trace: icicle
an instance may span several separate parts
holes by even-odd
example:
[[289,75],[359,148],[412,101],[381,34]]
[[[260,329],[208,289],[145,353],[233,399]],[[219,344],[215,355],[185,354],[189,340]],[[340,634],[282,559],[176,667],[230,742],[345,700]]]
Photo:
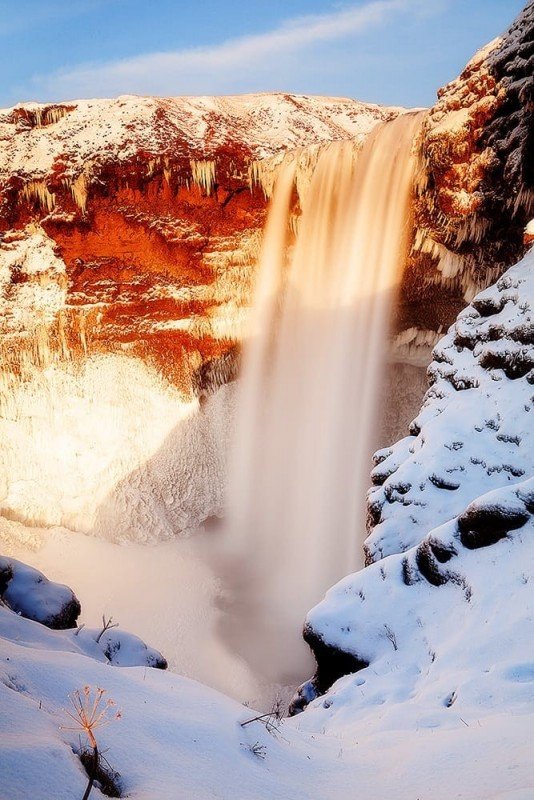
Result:
[[70,112],[76,108],[76,106],[71,106],[55,105],[51,106],[41,105],[21,105],[14,109],[15,120],[21,120],[26,127],[35,128],[41,128],[56,123]]
[[524,208],[527,214],[534,212],[534,191],[526,186],[523,186],[515,198],[513,205],[513,215],[516,215]]
[[169,157],[165,157],[163,161],[163,172],[164,178],[168,185],[170,186],[172,174],[172,170]]
[[476,214],[473,214],[466,218],[459,226],[455,234],[455,242],[456,246],[460,246],[464,242],[468,240],[473,243],[479,244],[490,226],[490,222]]
[[83,214],[85,213],[88,193],[88,178],[85,172],[81,172],[71,184],[70,189],[74,201]]
[[23,201],[29,203],[36,201],[39,207],[50,212],[55,208],[55,195],[49,191],[44,180],[32,180],[23,185],[20,196]]
[[193,183],[205,191],[206,195],[210,195],[214,187],[216,180],[216,163],[212,160],[196,160],[190,159],[190,165]]
[[442,332],[414,327],[410,327],[397,335],[393,340],[391,349],[394,357],[404,360],[420,360],[422,349],[425,353],[434,347],[442,336]]
[[54,106],[40,110],[40,125],[45,125],[54,124],[67,115],[71,109],[64,106]]

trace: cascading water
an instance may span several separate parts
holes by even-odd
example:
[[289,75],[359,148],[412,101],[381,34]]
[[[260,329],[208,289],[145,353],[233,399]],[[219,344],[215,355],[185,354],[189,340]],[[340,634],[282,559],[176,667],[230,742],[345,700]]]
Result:
[[306,613],[339,578],[361,566],[365,500],[374,430],[381,405],[381,382],[385,364],[391,306],[401,275],[411,223],[411,195],[415,171],[414,139],[421,121],[421,113],[408,113],[375,127],[358,153],[351,142],[333,143],[320,154],[307,192],[301,200],[302,208],[295,244],[288,247],[295,171],[291,164],[281,168],[265,232],[250,340],[245,352],[238,405],[236,440],[231,468],[225,538],[232,556],[233,605],[225,620],[226,633],[252,666],[270,680],[293,681],[305,667],[306,647],[298,648],[299,632]]

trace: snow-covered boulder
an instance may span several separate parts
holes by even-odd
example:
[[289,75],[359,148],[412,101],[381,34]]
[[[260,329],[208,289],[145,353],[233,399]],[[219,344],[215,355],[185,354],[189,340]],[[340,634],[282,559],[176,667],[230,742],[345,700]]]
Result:
[[49,581],[41,572],[15,559],[0,556],[0,598],[4,605],[16,613],[28,619],[33,620],[53,629],[67,629],[75,627],[81,608],[80,603],[71,589],[67,586]]
[[392,553],[401,552],[419,543],[429,530],[459,514],[475,498],[492,489],[513,484],[531,475],[534,470],[534,251],[530,251],[524,259],[505,273],[495,285],[480,293],[460,315],[447,334],[434,349],[432,362],[428,371],[431,384],[419,415],[411,424],[409,436],[376,454],[368,500],[370,534],[365,544],[368,561],[372,562]]
[[127,632],[114,629],[106,630],[102,633],[102,629],[85,629],[80,634],[84,643],[88,637],[96,642],[111,665],[124,667],[129,666],[147,666],[159,669],[167,669],[167,661],[159,651],[146,645],[138,636]]
[[54,634],[59,649],[81,653],[114,666],[143,666],[166,669],[167,661],[159,651],[149,646],[136,635],[118,629],[110,620],[99,628],[76,627],[76,623],[81,611],[80,602],[69,587],[49,580],[39,571],[15,559],[0,556],[0,637],[12,630],[14,625],[13,614],[31,621],[37,625],[22,628],[24,634],[30,637],[28,643],[35,647],[36,642],[46,641],[48,647],[51,639],[43,630],[43,625],[58,632]]
[[[369,713],[369,704],[387,705],[385,714],[399,713],[396,707],[402,701],[407,717],[422,713],[438,715],[458,701],[452,715],[481,715],[507,701],[508,695],[521,694],[521,683],[534,681],[534,669],[530,647],[534,605],[533,583],[534,545],[534,477],[526,481],[491,491],[471,503],[460,515],[428,533],[420,543],[403,554],[391,555],[340,582],[328,592],[324,600],[308,614],[304,635],[317,657],[317,674],[299,689],[292,708],[294,714],[310,703],[315,716],[335,717],[338,712],[343,719],[355,723],[360,714]],[[327,691],[325,701],[315,700]]]

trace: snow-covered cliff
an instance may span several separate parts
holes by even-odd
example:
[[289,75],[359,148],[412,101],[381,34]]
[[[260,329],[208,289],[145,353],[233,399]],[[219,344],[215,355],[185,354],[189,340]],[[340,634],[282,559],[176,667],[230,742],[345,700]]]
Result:
[[377,122],[398,112],[349,100],[276,94],[218,98],[123,98],[44,106],[30,103],[0,112],[0,435],[0,509],[4,517],[33,525],[61,525],[115,539],[161,539],[192,528],[221,508],[224,461],[232,404],[231,392],[222,391],[216,400],[200,401],[205,390],[229,380],[235,372],[234,347],[241,337],[267,204],[263,191],[253,178],[253,166],[281,151],[340,138],[362,138]]
[[528,476],[533,471],[534,429],[532,395],[534,359],[534,252],[530,252],[524,259],[505,273],[495,285],[480,293],[460,315],[447,334],[434,349],[433,360],[428,369],[430,384],[420,413],[410,425],[410,435],[376,454],[371,480],[374,485],[368,496],[370,534],[366,546],[369,562],[412,547],[432,528],[462,511],[471,501],[484,492],[514,483]]
[[[193,375],[205,362],[226,352],[240,333],[266,210],[266,197],[252,179],[252,164],[286,150],[338,139],[363,137],[377,122],[398,112],[346,99],[269,94],[216,98],[150,98],[128,97],[53,105],[25,104],[0,112],[0,262],[13,262],[12,241],[17,236],[31,250],[44,235],[62,267],[55,281],[63,296],[53,318],[40,325],[52,356],[83,361],[88,354],[125,352],[153,365],[187,394],[198,384]],[[43,320],[28,294],[18,312],[30,327]],[[21,268],[9,277],[10,286],[25,279]],[[49,273],[50,293],[55,279]],[[5,291],[6,300],[16,300]]]
[[[304,635],[317,658],[316,676],[301,688],[294,704],[295,712],[326,691],[326,699],[312,702],[310,713],[335,727],[339,721],[356,725],[364,719],[373,729],[402,718],[405,725],[415,724],[420,715],[439,727],[457,719],[469,720],[525,700],[525,684],[533,680],[529,631],[532,624],[532,549],[534,545],[533,369],[534,365],[534,255],[533,251],[472,301],[436,348],[429,371],[431,386],[409,436],[377,455],[369,501],[371,532],[366,544],[370,566],[338,583],[308,615]],[[369,721],[369,704],[386,704],[376,720]],[[334,683],[347,672],[357,674]]]

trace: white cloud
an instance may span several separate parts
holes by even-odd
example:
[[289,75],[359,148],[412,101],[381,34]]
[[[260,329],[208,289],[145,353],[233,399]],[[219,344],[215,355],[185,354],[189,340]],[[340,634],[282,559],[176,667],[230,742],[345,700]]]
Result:
[[83,97],[112,96],[125,93],[170,95],[277,89],[289,69],[296,69],[302,74],[306,67],[301,58],[320,45],[349,39],[384,24],[394,15],[428,11],[429,2],[422,0],[373,0],[364,4],[349,6],[327,14],[307,16],[288,21],[268,32],[231,39],[217,45],[167,52],[151,53],[101,64],[91,64],[63,70],[52,74],[33,77],[31,92],[41,100]]

